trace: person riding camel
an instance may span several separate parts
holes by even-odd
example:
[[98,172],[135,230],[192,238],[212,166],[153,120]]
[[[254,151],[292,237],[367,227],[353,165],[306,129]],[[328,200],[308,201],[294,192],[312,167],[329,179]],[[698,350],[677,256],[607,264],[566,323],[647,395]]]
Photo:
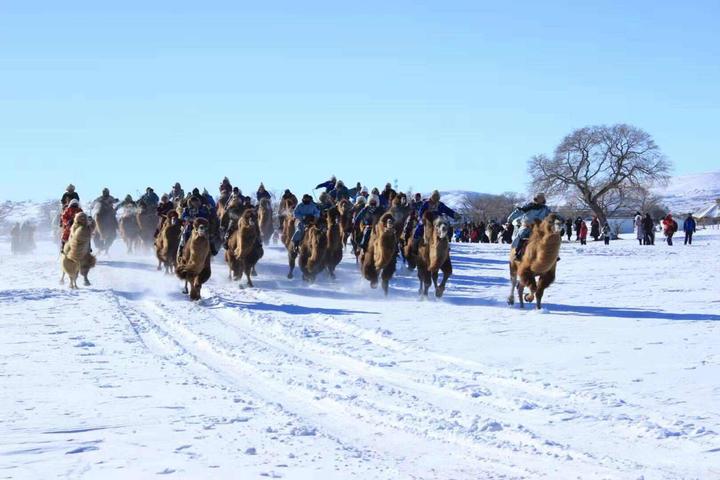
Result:
[[163,194],[160,199],[160,201],[156,208],[156,212],[158,216],[158,224],[154,234],[156,238],[162,228],[164,223],[168,217],[168,214],[175,211],[174,204],[169,200],[169,196],[167,194]]
[[416,212],[421,208],[424,202],[421,193],[420,194],[419,192],[414,195],[413,199],[410,203],[411,209]]
[[61,218],[60,226],[62,227],[61,246],[61,254],[63,251],[64,245],[68,240],[71,232],[71,228],[76,214],[84,211],[79,205],[79,200],[74,198],[69,201],[67,206],[63,212]]
[[181,186],[179,182],[176,182],[172,188],[168,195],[171,201],[175,201],[175,199],[180,199],[180,200],[185,198],[185,193]]
[[265,188],[264,184],[262,183],[261,183],[258,188],[258,189],[256,193],[256,197],[258,204],[264,197],[271,201],[271,195]]
[[79,201],[80,199],[78,194],[75,190],[75,186],[73,184],[69,184],[66,189],[61,198],[61,205],[64,210],[68,205],[71,200],[75,199]]
[[396,191],[392,187],[392,185],[388,182],[385,186],[384,190],[380,194],[380,203],[383,207],[387,209],[390,205],[393,198],[397,195]]
[[354,202],[361,193],[362,189],[361,183],[357,182],[355,187],[348,189],[348,193],[349,199],[353,201]]
[[210,213],[207,207],[203,205],[200,195],[193,194],[188,200],[187,206],[183,210],[180,218],[183,223],[183,227],[179,250],[180,253],[185,244],[189,239],[192,232],[193,221],[198,218],[203,218],[208,221],[210,217]]
[[515,256],[517,260],[521,259],[526,244],[536,220],[541,221],[547,217],[551,212],[550,208],[546,204],[546,199],[544,193],[538,193],[533,199],[533,201],[515,209],[508,217],[507,222],[511,224],[517,220],[520,221],[521,226],[512,242],[511,247],[515,249],[516,254]]
[[146,194],[142,195],[139,201],[144,203],[147,207],[156,207],[160,201],[158,196],[151,187],[146,187]]
[[366,250],[369,244],[370,235],[373,227],[384,213],[386,210],[380,203],[379,196],[375,194],[372,194],[369,199],[366,206],[356,214],[353,224],[354,230],[356,230],[362,222],[363,224],[363,233],[360,246],[363,250]]
[[316,186],[315,189],[317,189],[324,188],[326,193],[328,193],[335,188],[335,187],[337,180],[335,176],[336,175],[332,175],[331,179],[327,181],[321,183]]
[[136,202],[133,200],[131,195],[127,194],[123,201],[118,204],[115,208],[116,212],[117,211],[122,208],[136,208],[137,206]]
[[420,244],[420,240],[423,239],[424,233],[424,222],[423,218],[426,211],[430,211],[433,222],[438,215],[445,215],[457,220],[458,214],[440,201],[440,194],[438,190],[434,190],[429,199],[422,204],[417,213],[418,217],[417,218],[418,222],[413,235],[413,240],[412,253],[416,255]]
[[226,250],[228,247],[228,241],[237,228],[240,219],[246,208],[244,204],[244,199],[233,194],[232,194],[228,200],[220,222],[220,227],[223,232],[223,245]]
[[336,202],[338,202],[343,199],[349,199],[350,197],[349,189],[345,186],[342,180],[338,180],[335,185],[334,189],[329,193],[330,197]]
[[222,181],[219,187],[219,190],[222,196],[222,192],[226,191],[228,196],[232,193],[233,189],[233,188],[227,176],[225,176]]
[[109,189],[107,187],[102,190],[102,194],[93,201],[93,203],[98,204],[102,206],[109,207],[113,207],[119,200],[114,197],[110,195]]
[[319,201],[317,205],[321,213],[321,214],[330,209],[334,207],[334,204],[330,194],[325,192],[322,192],[319,197]]
[[297,252],[304,236],[307,221],[311,218],[315,221],[319,219],[321,212],[317,204],[314,203],[312,197],[308,194],[304,194],[300,203],[295,208],[293,215],[296,221],[296,230],[292,238],[293,248]]

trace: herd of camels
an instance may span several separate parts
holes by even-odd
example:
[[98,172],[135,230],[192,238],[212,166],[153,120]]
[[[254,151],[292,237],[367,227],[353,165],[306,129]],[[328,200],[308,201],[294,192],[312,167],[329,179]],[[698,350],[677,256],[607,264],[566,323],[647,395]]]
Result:
[[[344,198],[324,211],[318,220],[307,219],[304,237],[298,249],[293,248],[292,239],[296,226],[293,214],[297,201],[294,196],[283,200],[279,205],[278,226],[274,225],[272,206],[269,200],[264,199],[254,206],[248,206],[242,211],[236,228],[226,241],[224,256],[232,280],[241,281],[244,275],[250,288],[256,265],[264,255],[263,245],[280,240],[287,250],[289,270],[287,276],[291,280],[297,264],[305,281],[312,282],[324,271],[332,278],[349,242],[363,278],[375,289],[379,283],[386,295],[399,256],[410,271],[416,269],[420,284],[419,291],[420,297],[427,297],[430,286],[434,286],[436,297],[442,297],[452,272],[450,253],[451,228],[446,218],[426,211],[423,218],[424,234],[417,247],[413,249],[413,230],[418,221],[417,213],[400,208],[404,204],[401,193],[391,200],[391,206],[372,227],[367,249],[361,249],[362,226],[354,227],[353,218],[359,208]],[[220,219],[228,205],[219,202],[215,216],[194,219],[189,239],[181,250],[182,223],[179,219],[183,206],[178,200],[174,210],[161,219],[153,208],[141,207],[117,218],[114,207],[101,206],[91,217],[83,212],[76,214],[69,239],[63,250],[62,259],[63,278],[68,274],[71,288],[77,288],[77,279],[80,274],[89,286],[88,273],[96,261],[90,247],[91,237],[99,254],[107,252],[119,233],[129,252],[154,250],[158,261],[157,269],[174,274],[184,282],[184,291],[193,300],[201,299],[201,286],[211,277],[211,259],[214,253],[213,242],[221,243]],[[509,264],[511,287],[508,304],[514,304],[516,291],[521,305],[535,300],[538,310],[542,307],[543,292],[554,280],[561,240],[561,221],[552,213],[543,222],[536,222],[522,258],[518,261],[512,249]],[[440,271],[444,275],[438,283]]]

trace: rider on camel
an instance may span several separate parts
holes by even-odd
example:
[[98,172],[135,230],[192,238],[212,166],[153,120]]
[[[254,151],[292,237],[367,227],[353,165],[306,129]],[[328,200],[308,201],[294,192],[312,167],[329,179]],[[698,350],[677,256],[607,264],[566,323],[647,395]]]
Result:
[[307,220],[312,217],[316,222],[319,218],[321,213],[319,208],[313,201],[312,197],[308,193],[302,196],[302,200],[295,208],[293,215],[296,220],[296,230],[292,238],[293,248],[297,252],[304,236]]
[[506,221],[512,225],[516,220],[520,221],[521,227],[518,231],[511,245],[515,249],[517,261],[521,258],[526,243],[530,236],[534,224],[536,220],[543,221],[551,212],[550,208],[546,205],[546,199],[544,193],[538,193],[533,199],[533,201],[515,209],[510,215]]
[[433,221],[438,215],[446,215],[456,220],[458,216],[457,213],[440,201],[440,194],[438,190],[434,190],[429,199],[422,204],[418,211],[418,222],[413,235],[413,245],[412,250],[413,254],[417,254],[420,242],[424,234],[424,213],[427,211],[431,212]]
[[372,194],[369,199],[366,206],[359,211],[355,216],[353,227],[356,231],[361,222],[364,224],[362,238],[359,246],[364,250],[368,248],[369,241],[373,226],[377,223],[386,210],[380,203],[379,196],[374,194]]

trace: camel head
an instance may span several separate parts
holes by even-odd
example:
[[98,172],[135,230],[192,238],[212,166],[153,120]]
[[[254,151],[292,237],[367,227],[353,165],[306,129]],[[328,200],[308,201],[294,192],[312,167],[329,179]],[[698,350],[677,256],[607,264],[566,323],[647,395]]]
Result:
[[203,237],[207,236],[208,232],[208,220],[201,218],[196,218],[193,223],[193,231],[192,235],[195,237]]
[[179,220],[177,212],[173,211],[170,211],[167,216],[169,224],[173,226],[177,224]]
[[257,221],[256,212],[252,209],[246,209],[243,213],[239,223],[243,226],[251,227],[256,225]]
[[82,212],[78,212],[75,216],[73,222],[74,225],[80,225],[85,226],[89,224],[90,220],[86,213]]
[[449,225],[445,219],[441,217],[439,217],[434,220],[433,224],[435,233],[438,239],[445,239],[448,235],[450,231]]
[[547,227],[546,227],[550,233],[559,234],[563,228],[564,224],[557,214],[552,213],[545,218],[544,222],[546,223]]

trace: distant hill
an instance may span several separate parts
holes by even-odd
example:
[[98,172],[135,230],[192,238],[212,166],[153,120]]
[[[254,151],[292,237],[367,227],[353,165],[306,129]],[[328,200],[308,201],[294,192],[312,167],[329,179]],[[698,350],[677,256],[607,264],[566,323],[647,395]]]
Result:
[[677,213],[696,212],[710,204],[720,197],[720,171],[695,174],[673,177],[667,186],[653,190],[657,195],[661,196],[664,202],[673,212]]

